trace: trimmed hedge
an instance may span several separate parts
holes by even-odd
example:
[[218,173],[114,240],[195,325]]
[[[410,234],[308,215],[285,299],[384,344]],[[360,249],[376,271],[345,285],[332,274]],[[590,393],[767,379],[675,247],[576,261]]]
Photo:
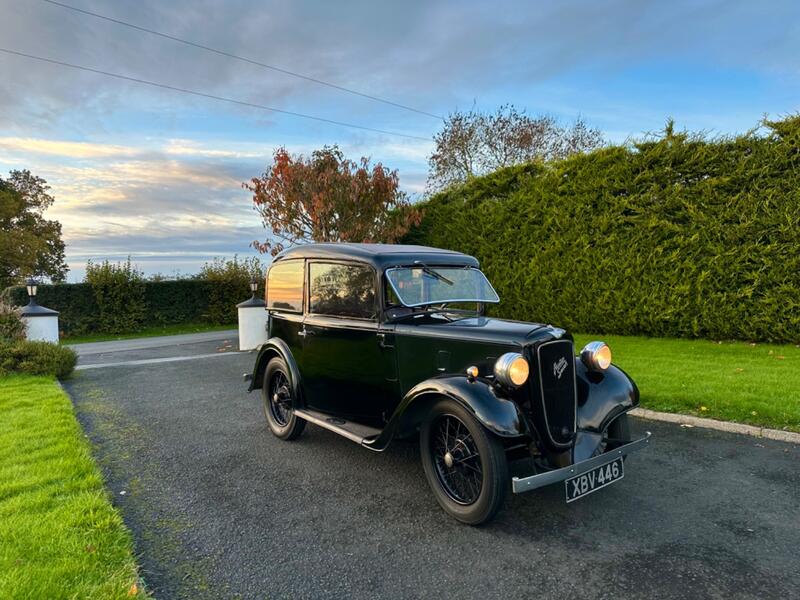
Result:
[[406,237],[407,242],[448,248],[476,255],[503,301],[492,312],[504,317],[552,323],[584,332],[800,343],[800,115],[778,122],[764,122],[766,128],[733,138],[711,138],[674,132],[670,123],[661,137],[623,146],[610,147],[557,162],[511,167],[436,195],[425,203],[423,223]]
[[[143,283],[144,291],[145,317],[139,326],[146,327],[170,324],[206,322],[217,324],[236,323],[235,304],[247,299],[251,294],[247,284],[232,285],[228,282],[212,282],[189,279],[172,281],[147,281]],[[100,313],[92,285],[85,283],[38,285],[37,300],[42,305],[59,311],[59,326],[65,337],[104,332],[97,317]],[[6,292],[9,302],[19,306],[27,304],[28,296],[24,286],[9,288]],[[211,298],[231,306],[227,311],[212,310]]]

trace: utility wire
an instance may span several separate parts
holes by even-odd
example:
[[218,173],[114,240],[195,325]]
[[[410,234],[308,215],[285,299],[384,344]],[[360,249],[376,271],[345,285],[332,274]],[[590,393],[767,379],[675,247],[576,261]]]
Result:
[[308,76],[279,67],[211,47],[198,43],[124,21],[73,6],[54,0],[43,0],[44,2],[76,12],[154,35],[216,54],[258,66],[328,87],[375,101],[420,114],[440,120],[445,120],[442,116],[438,115],[382,98]]
[[123,75],[34,55],[0,47],[0,52],[52,64],[93,73],[150,86],[179,92],[192,95],[248,107],[260,109],[307,119],[355,129],[425,141],[431,141],[429,138],[369,127],[315,116],[281,109],[255,103],[215,95],[161,83]]

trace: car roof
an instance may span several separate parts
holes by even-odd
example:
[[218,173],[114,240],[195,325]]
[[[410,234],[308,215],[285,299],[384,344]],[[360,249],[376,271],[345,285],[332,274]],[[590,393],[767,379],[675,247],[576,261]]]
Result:
[[311,243],[292,247],[281,252],[274,260],[276,261],[299,258],[338,259],[355,261],[367,263],[380,270],[392,266],[413,265],[416,260],[426,265],[446,265],[469,266],[477,267],[480,263],[474,257],[454,251],[430,247],[409,245],[359,243]]

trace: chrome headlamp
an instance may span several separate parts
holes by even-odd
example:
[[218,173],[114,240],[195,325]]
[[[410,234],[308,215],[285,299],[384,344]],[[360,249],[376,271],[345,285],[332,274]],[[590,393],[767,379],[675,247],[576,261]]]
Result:
[[529,365],[527,361],[521,354],[514,352],[510,352],[504,354],[497,359],[493,370],[496,380],[502,384],[514,388],[519,387],[525,383],[529,376]]
[[595,371],[606,371],[611,364],[612,360],[612,356],[610,348],[605,342],[599,341],[592,341],[585,346],[581,351],[580,356],[581,360],[588,369]]

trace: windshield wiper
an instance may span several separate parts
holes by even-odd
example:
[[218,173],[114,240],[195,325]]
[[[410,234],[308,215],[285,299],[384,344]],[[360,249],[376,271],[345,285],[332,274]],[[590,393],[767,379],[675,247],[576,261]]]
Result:
[[420,266],[423,272],[428,275],[451,286],[455,284],[452,281],[431,268],[424,264],[419,261],[415,261],[415,264]]
[[[411,312],[395,316],[391,321],[397,321],[406,320],[435,315],[442,316],[449,322],[471,317],[477,316],[477,312],[467,310],[447,308],[432,308],[429,306],[424,306],[422,312]],[[458,318],[453,318],[453,316],[458,316]]]

